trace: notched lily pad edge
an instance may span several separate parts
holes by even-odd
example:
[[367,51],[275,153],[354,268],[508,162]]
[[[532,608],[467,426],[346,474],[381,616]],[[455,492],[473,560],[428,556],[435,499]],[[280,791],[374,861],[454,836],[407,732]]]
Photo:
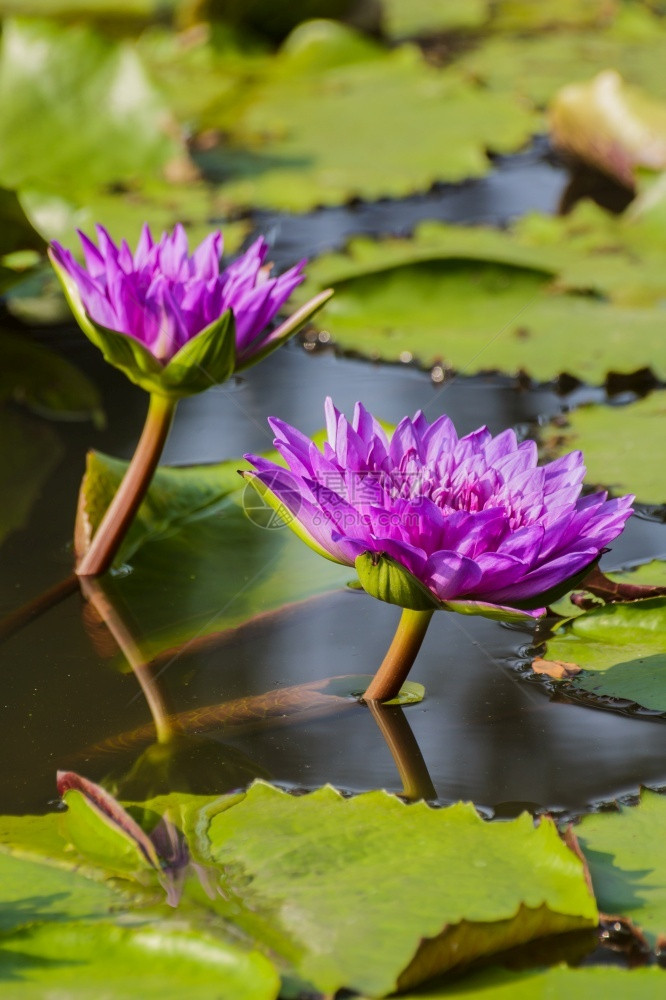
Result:
[[[537,380],[525,369],[519,368],[514,372],[508,372],[497,367],[479,368],[470,373],[452,366],[443,358],[430,365],[420,361],[419,356],[406,349],[403,359],[382,358],[379,353],[369,354],[354,348],[343,347],[334,340],[324,326],[317,328],[317,320],[312,320],[309,331],[301,332],[297,338],[306,351],[312,354],[331,353],[336,357],[389,368],[412,370],[427,375],[437,388],[443,388],[455,379],[475,380],[496,379],[505,380],[507,385],[519,391],[552,390],[557,396],[564,400],[573,393],[591,393],[590,403],[613,403],[614,397],[630,392],[642,398],[654,390],[666,388],[666,383],[657,376],[650,367],[641,367],[629,372],[608,371],[603,382],[599,384],[588,383],[566,370],[557,373],[547,380]],[[327,339],[320,340],[321,334]]]

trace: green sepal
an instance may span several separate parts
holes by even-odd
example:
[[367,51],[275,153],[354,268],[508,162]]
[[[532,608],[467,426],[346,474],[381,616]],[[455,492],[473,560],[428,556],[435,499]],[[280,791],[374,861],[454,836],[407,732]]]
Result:
[[236,370],[240,371],[255,364],[277,349],[309,321],[325,304],[334,295],[334,290],[329,288],[319,293],[298,309],[271,333],[258,347],[256,351],[250,350],[238,358]]
[[288,510],[280,499],[263,482],[254,472],[239,470],[239,473],[245,481],[253,487],[268,506],[272,508],[289,528],[310,548],[318,554],[333,562],[344,565],[342,561],[336,559],[313,538],[299,519]]
[[165,366],[137,339],[121,332],[113,331],[94,321],[86,312],[76,283],[56,259],[53,252],[49,251],[50,259],[73,314],[83,332],[102,353],[106,361],[123,372],[131,381],[150,393],[155,393],[177,399],[198,393],[229,378],[235,367],[235,326],[232,312],[228,310],[181,348]]
[[356,558],[355,565],[363,589],[372,596],[382,601],[413,610],[431,610],[441,608],[441,602],[415,577],[407,569],[384,553],[364,552]]
[[[372,596],[382,601],[413,610],[446,610],[468,615],[476,615],[499,621],[518,623],[534,622],[534,618],[525,607],[508,607],[471,599],[465,600],[440,601],[428,588],[404,567],[385,553],[366,552],[357,557],[355,564],[363,589]],[[543,599],[535,599],[533,608],[544,607]]]
[[162,394],[179,397],[198,393],[218,384],[225,382],[234,372],[236,363],[235,350],[235,323],[232,311],[229,309],[213,322],[184,345],[165,366],[161,375]]

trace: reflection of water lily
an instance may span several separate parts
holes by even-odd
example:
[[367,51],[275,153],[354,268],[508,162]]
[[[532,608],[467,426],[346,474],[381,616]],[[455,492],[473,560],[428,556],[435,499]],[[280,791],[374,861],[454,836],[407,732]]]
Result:
[[[374,596],[407,609],[402,623],[400,659],[416,655],[432,611],[439,608],[506,619],[543,613],[543,606],[564,592],[595,563],[604,547],[619,534],[631,511],[632,496],[607,501],[605,492],[580,498],[585,469],[578,451],[539,468],[535,443],[518,441],[510,429],[494,438],[485,427],[459,439],[450,420],[444,415],[430,425],[421,413],[401,421],[390,440],[378,422],[359,403],[351,424],[327,401],[328,440],[321,453],[304,434],[276,419],[271,420],[276,446],[288,464],[288,471],[265,459],[248,455],[258,471],[247,476],[267,500],[293,515],[290,525],[314,548],[332,560],[357,567],[363,587]],[[365,696],[380,698],[371,685]]]

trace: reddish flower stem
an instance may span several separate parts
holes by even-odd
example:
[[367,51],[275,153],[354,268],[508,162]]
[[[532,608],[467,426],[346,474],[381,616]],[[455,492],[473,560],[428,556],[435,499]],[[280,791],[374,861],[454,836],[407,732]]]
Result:
[[382,663],[363,696],[363,701],[389,701],[397,696],[418,654],[434,611],[430,610],[420,611],[404,608],[395,635]]
[[78,577],[98,576],[109,568],[148,489],[169,432],[177,401],[158,394],[151,394],[148,412],[142,434],[126,473],[93,538],[90,547],[76,567]]

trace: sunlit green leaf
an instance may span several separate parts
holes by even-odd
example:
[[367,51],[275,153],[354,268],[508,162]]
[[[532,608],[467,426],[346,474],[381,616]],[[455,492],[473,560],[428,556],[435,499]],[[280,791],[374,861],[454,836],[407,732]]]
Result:
[[224,253],[229,254],[237,250],[248,232],[248,222],[242,221],[220,223],[222,207],[211,188],[200,181],[192,180],[188,183],[169,183],[155,179],[144,179],[141,188],[127,192],[93,192],[81,203],[74,191],[68,200],[62,196],[32,191],[21,192],[21,203],[34,226],[46,240],[56,239],[76,251],[78,247],[77,228],[94,236],[94,225],[99,223],[106,227],[113,239],[119,241],[125,239],[132,247],[136,246],[143,224],[148,223],[155,235],[172,230],[178,221],[185,226],[192,247],[200,243],[214,228],[221,228],[224,236]]
[[595,995],[602,995],[608,1000],[653,1000],[664,987],[664,971],[658,967],[638,968],[631,971],[619,966],[602,966],[574,968],[561,965],[556,967],[515,970],[492,968],[458,979],[453,983],[421,991],[417,994],[401,994],[401,1000],[494,1000],[558,1000],[565,997],[569,1000],[588,1000]]
[[545,656],[546,660],[577,664],[583,670],[569,681],[573,688],[590,694],[624,700],[648,708],[666,713],[666,599],[658,597],[625,604],[609,604],[594,609],[563,625],[547,643]]
[[[595,25],[577,30],[560,31],[544,30],[538,24],[532,35],[519,29],[512,35],[491,35],[471,51],[463,55],[457,63],[459,71],[470,74],[496,94],[506,96],[512,94],[520,103],[542,109],[561,87],[611,67],[615,68],[628,82],[641,86],[656,97],[666,98],[663,69],[666,52],[666,32],[661,18],[642,5],[618,4],[618,16],[608,18],[605,27]],[[545,10],[555,13],[555,19],[565,11],[557,0]],[[542,17],[542,5],[529,4],[534,10],[532,17]],[[535,121],[535,132],[544,127],[542,123]],[[575,4],[580,11],[583,5]]]
[[0,53],[0,184],[10,189],[34,189],[59,195],[74,191],[78,197],[101,186],[140,179],[144,174],[158,174],[170,159],[183,153],[181,145],[166,134],[167,110],[145,73],[135,52],[128,45],[110,43],[84,26],[56,27],[53,23],[27,20],[7,20],[3,25]]
[[[338,65],[329,66],[323,57],[320,72],[302,71],[301,54],[287,44],[272,74],[239,109],[231,128],[230,142],[201,160],[209,175],[220,182],[220,195],[232,205],[279,208],[302,211],[321,203],[336,204],[354,198],[399,197],[429,187],[435,180],[457,180],[486,173],[490,164],[485,150],[508,151],[527,142],[533,118],[510,100],[490,94],[448,71],[438,72],[424,64],[417,50],[405,47],[344,65],[338,25],[331,32]],[[308,28],[320,43],[324,22],[315,22]],[[349,46],[356,46],[355,36],[348,30]]]
[[27,924],[78,919],[108,917],[113,908],[130,903],[131,896],[111,887],[109,883],[87,878],[73,870],[74,864],[65,867],[19,856],[0,853],[0,874],[3,906],[0,915],[0,928],[5,932]]
[[657,937],[666,933],[666,869],[660,834],[666,820],[666,797],[644,789],[637,806],[623,806],[618,810],[587,815],[576,828],[578,839],[589,866],[600,909],[607,913],[631,918],[643,931],[653,947]]
[[329,254],[310,264],[306,283],[296,294],[302,298],[331,285],[336,293],[315,321],[342,348],[390,361],[411,356],[427,367],[439,362],[468,374],[493,368],[509,372],[524,371],[543,381],[565,371],[592,382],[602,382],[609,371],[633,371],[646,366],[658,373],[666,372],[666,341],[663,336],[663,299],[666,294],[666,268],[660,208],[654,206],[627,220],[615,220],[593,205],[582,206],[567,219],[556,219],[535,214],[518,221],[507,233],[488,228],[423,223],[411,239],[352,239],[345,252]]
[[[651,560],[638,566],[623,570],[610,572],[606,575],[609,581],[632,587],[666,587],[666,561],[658,560]],[[584,613],[584,609],[580,608],[571,602],[569,594],[553,602],[548,605],[555,613],[564,617],[574,617]],[[581,581],[581,585],[573,589],[579,593],[585,592],[586,588]],[[644,597],[650,596],[644,593]],[[587,594],[591,598],[592,594]]]
[[451,31],[467,30],[480,28],[486,20],[488,12],[487,0],[468,0],[463,4],[452,3],[448,0],[404,0],[382,0],[383,22],[384,30],[389,37],[398,39]]
[[434,811],[422,803],[408,806],[382,791],[345,799],[330,787],[298,798],[258,782],[246,794],[212,817],[208,830],[212,860],[225,869],[224,889],[237,922],[293,963],[298,974],[328,994],[346,986],[378,996],[414,984],[462,961],[546,934],[595,924],[596,907],[586,888],[580,861],[563,845],[552,822],[544,820],[536,827],[527,813],[510,823],[489,824],[481,820],[472,806],[461,804]]
[[666,422],[666,392],[656,391],[644,399],[626,406],[592,406],[580,408],[567,415],[566,427],[544,429],[542,440],[549,455],[556,455],[577,448],[583,451],[587,472],[586,483],[610,488],[617,496],[631,491],[644,503],[658,504],[666,501],[666,469],[661,461],[646,461],[646,455],[657,455],[661,453]]
[[65,996],[70,1000],[98,1000],[102,997],[129,1000],[177,1000],[184,996],[197,1000],[275,1000],[279,991],[279,976],[269,960],[255,952],[248,952],[205,933],[158,923],[124,927],[110,922],[79,922],[31,927],[0,941],[0,976],[11,981],[12,996],[19,1000],[39,1000],[46,996]]

